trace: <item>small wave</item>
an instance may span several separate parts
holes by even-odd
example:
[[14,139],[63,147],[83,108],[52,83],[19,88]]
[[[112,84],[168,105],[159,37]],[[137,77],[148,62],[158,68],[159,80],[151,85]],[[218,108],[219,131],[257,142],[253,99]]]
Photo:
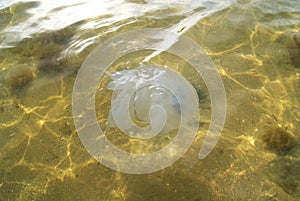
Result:
[[[7,27],[0,31],[2,38],[0,45],[3,47],[12,46],[25,38],[31,37],[35,34],[52,31],[60,30],[79,22],[83,22],[83,24],[91,24],[91,20],[94,27],[102,27],[126,20],[133,18],[133,19],[147,15],[149,13],[170,8],[175,8],[176,12],[169,14],[180,16],[190,15],[190,13],[200,7],[205,8],[208,14],[229,6],[234,0],[219,1],[215,0],[202,1],[186,0],[175,1],[147,0],[144,5],[123,0],[105,0],[101,1],[95,0],[71,0],[59,1],[45,0],[35,1],[35,6],[31,7],[27,7],[26,4],[30,3],[31,1],[14,2],[5,0],[0,2],[0,9],[10,6],[14,7],[16,4],[26,14],[26,18],[16,19],[10,23]],[[186,23],[188,27],[192,26],[198,20],[206,15],[200,16],[196,13],[179,23]]]

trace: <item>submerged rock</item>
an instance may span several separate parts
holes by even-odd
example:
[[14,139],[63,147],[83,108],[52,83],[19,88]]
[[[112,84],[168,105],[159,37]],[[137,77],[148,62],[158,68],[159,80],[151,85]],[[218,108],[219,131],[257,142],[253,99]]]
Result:
[[293,34],[293,39],[298,47],[299,45],[300,47],[300,32],[296,33]]
[[295,33],[293,36],[293,39],[297,47],[297,49],[296,47],[297,51],[295,55],[292,59],[292,63],[293,61],[294,66],[300,68],[300,32],[297,32],[299,33]]
[[265,143],[267,148],[272,151],[278,153],[284,153],[290,150],[296,146],[296,137],[292,134],[281,128],[274,128],[267,130],[262,136],[262,138]]
[[37,73],[37,69],[34,65],[22,64],[17,64],[13,66],[12,66],[6,70],[5,74],[4,75],[4,81],[8,86],[13,87],[21,87],[25,85],[36,77]]
[[290,33],[287,33],[282,35],[278,40],[278,42],[284,45],[285,45],[289,52],[292,65],[297,68],[300,68],[300,32],[294,32]]

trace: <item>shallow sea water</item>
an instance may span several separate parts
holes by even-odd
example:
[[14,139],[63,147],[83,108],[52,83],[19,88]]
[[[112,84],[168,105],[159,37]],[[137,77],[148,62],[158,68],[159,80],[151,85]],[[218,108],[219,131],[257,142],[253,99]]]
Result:
[[[105,167],[91,156],[83,146],[74,127],[72,112],[72,92],[77,73],[82,63],[93,49],[108,39],[128,31],[146,28],[168,29],[179,24],[185,19],[213,5],[207,1],[196,1],[188,0],[174,1],[148,0],[116,0],[90,1],[78,0],[52,1],[48,0],[34,1],[14,1],[2,0],[0,4],[0,178],[0,200],[102,200],[158,201],[259,200],[300,200],[300,5],[298,0],[277,1],[249,0],[236,0],[233,4],[205,17],[189,27],[183,34],[201,45],[216,65],[224,83],[227,99],[227,116],[221,138],[212,152],[205,159],[199,160],[198,154],[210,122],[211,109],[209,95],[203,81],[188,63],[178,57],[167,52],[161,53],[149,61],[152,65],[165,65],[179,72],[197,88],[201,88],[200,103],[201,114],[199,131],[195,141],[182,158],[169,167],[154,173],[142,175],[123,174]],[[100,89],[96,95],[96,112],[100,126],[106,130],[112,92],[105,89],[109,81],[109,72],[132,68],[138,65],[151,51],[145,50],[131,53],[120,58],[111,65],[98,87]],[[112,143],[120,148],[133,153],[146,153],[158,150],[170,142],[174,135],[164,136],[145,142],[124,137],[119,129],[111,128],[107,134]]]

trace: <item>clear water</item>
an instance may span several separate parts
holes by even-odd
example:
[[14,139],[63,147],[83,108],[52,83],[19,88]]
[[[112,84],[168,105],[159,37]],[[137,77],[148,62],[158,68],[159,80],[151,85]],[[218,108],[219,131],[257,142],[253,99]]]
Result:
[[[300,194],[300,62],[300,5],[298,0],[276,1],[265,0],[207,1],[182,0],[178,1],[146,0],[114,0],[90,1],[76,0],[52,1],[48,0],[34,1],[15,1],[1,0],[0,5],[0,183],[0,200],[170,200],[175,201],[226,200],[300,200]],[[91,157],[81,143],[74,127],[72,115],[72,91],[76,75],[82,63],[91,51],[106,40],[125,32],[144,28],[159,28],[167,30],[176,30],[179,36],[183,34],[201,45],[216,64],[225,86],[228,106],[226,122],[219,142],[211,154],[203,160],[198,160],[198,153],[209,125],[211,112],[209,95],[202,80],[184,60],[166,52],[139,51],[124,56],[111,65],[109,72],[130,68],[146,60],[155,65],[165,65],[179,72],[197,88],[202,90],[200,97],[201,120],[197,138],[186,154],[171,166],[155,173],[144,175],[123,174],[107,168]],[[114,144],[122,149],[136,153],[152,152],[166,145],[174,136],[141,142],[126,138],[116,129],[112,129],[107,135]],[[101,127],[105,128],[109,112],[111,91],[103,89],[96,95],[97,114]],[[108,73],[99,85],[99,89],[104,88],[110,82]],[[171,39],[166,36],[166,44],[171,44],[176,38]]]

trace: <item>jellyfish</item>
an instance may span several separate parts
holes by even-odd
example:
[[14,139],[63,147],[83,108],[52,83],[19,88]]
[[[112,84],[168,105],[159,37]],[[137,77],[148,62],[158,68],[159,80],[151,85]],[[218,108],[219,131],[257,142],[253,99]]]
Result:
[[[199,100],[196,92],[192,85],[182,76],[178,73],[165,67],[160,67],[148,65],[143,65],[136,68],[128,70],[124,70],[110,74],[112,81],[108,84],[107,88],[113,91],[112,99],[111,110],[108,120],[108,127],[118,127],[124,132],[132,137],[137,137],[143,139],[147,139],[153,137],[158,134],[167,133],[178,128],[183,121],[193,121],[196,117],[193,115],[195,110],[195,99]],[[136,122],[148,122],[148,126],[143,127],[136,126]]]

